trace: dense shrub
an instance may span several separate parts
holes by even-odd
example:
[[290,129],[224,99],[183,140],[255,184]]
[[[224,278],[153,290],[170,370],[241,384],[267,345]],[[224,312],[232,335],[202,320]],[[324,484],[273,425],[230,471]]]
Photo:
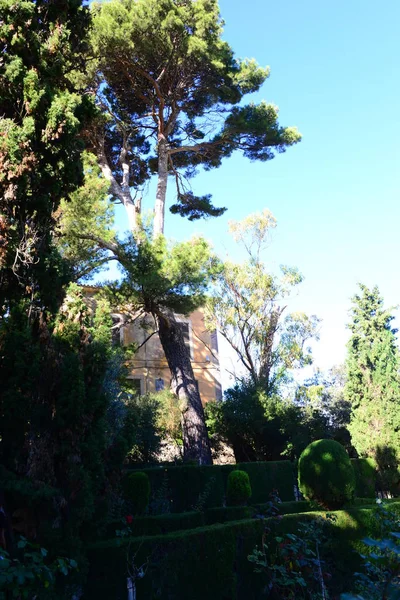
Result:
[[[256,544],[260,545],[264,530],[263,521],[254,519],[202,527],[193,530],[135,539],[111,540],[92,544],[89,549],[91,570],[84,596],[85,600],[100,599],[126,600],[126,555],[130,547],[132,555],[137,551],[136,564],[140,565],[148,559],[149,564],[145,577],[138,581],[138,596],[151,600],[161,597],[177,600],[213,598],[220,600],[258,600],[263,597],[265,581],[254,573],[253,565],[246,559]],[[360,570],[361,562],[356,550],[366,550],[361,541],[365,536],[376,537],[379,533],[379,524],[376,518],[376,506],[368,508],[357,508],[335,512],[334,519],[327,519],[328,548],[321,547],[322,556],[328,558],[332,576],[329,586],[334,598],[353,586],[355,571]],[[279,519],[268,519],[265,524],[272,529],[271,536],[296,532],[301,522],[309,522],[324,516],[324,512],[309,512],[304,514],[288,514]],[[400,502],[392,504],[393,510],[400,511]]]
[[237,464],[237,468],[241,469],[249,475],[252,492],[251,499],[253,503],[263,503],[269,501],[271,493],[276,493],[282,501],[294,500],[294,479],[293,466],[290,461],[268,461],[266,462],[255,462],[241,463]]
[[346,451],[341,444],[332,440],[319,440],[312,443],[305,449],[300,457],[298,467],[299,487],[304,496],[310,500],[315,500],[330,509],[338,508],[353,498],[355,487],[355,474],[349,458]]
[[[147,474],[150,480],[152,492],[155,498],[166,487],[166,496],[165,501],[170,511],[176,513],[191,511],[198,504],[200,496],[207,492],[207,496],[204,503],[204,508],[222,507],[226,491],[228,474],[237,468],[244,471],[249,475],[252,492],[251,502],[256,503],[264,503],[269,501],[271,493],[276,490],[282,501],[294,501],[294,485],[293,467],[290,461],[270,461],[268,462],[240,463],[235,465],[193,466],[194,465],[171,466],[159,466],[140,470]],[[152,514],[157,514],[157,510],[151,510]],[[151,507],[155,499],[152,500]]]
[[140,515],[144,513],[149,503],[150,497],[150,482],[148,476],[143,472],[135,472],[124,476],[123,483],[124,494],[127,501],[132,504],[133,514]]
[[240,506],[246,504],[251,496],[251,488],[249,476],[245,471],[239,470],[235,470],[229,473],[227,484],[227,504],[231,506]]
[[355,493],[357,497],[366,498],[375,498],[375,493],[377,474],[377,462],[372,458],[359,458],[357,459],[351,459],[351,463],[353,467],[355,475]]

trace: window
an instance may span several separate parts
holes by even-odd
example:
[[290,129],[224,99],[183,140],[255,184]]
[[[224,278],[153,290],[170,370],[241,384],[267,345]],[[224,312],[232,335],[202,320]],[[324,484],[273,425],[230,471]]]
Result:
[[217,353],[218,353],[218,341],[217,332],[216,330],[212,332],[210,336],[211,338],[211,349]]
[[127,381],[128,393],[129,393],[133,396],[140,396],[141,394],[141,380],[139,379],[128,379]]
[[178,322],[177,324],[180,328],[182,332],[184,341],[189,353],[191,359],[193,358],[193,354],[191,340],[190,327],[190,323],[188,322]]
[[157,378],[155,381],[155,386],[156,392],[158,392],[164,390],[164,380],[161,378]]

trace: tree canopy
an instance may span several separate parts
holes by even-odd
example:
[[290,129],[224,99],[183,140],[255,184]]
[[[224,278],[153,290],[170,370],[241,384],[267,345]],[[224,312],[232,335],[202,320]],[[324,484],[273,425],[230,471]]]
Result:
[[261,384],[267,390],[276,391],[278,383],[285,377],[290,369],[301,367],[311,363],[311,350],[305,346],[306,341],[317,337],[319,321],[316,316],[308,316],[303,313],[292,313],[283,318],[286,299],[302,280],[302,276],[296,268],[281,266],[279,276],[269,272],[263,258],[263,253],[268,244],[271,229],[277,225],[273,216],[267,209],[260,213],[251,214],[241,222],[231,222],[230,229],[235,238],[245,249],[248,259],[239,265],[225,260],[206,308],[206,316],[207,324],[210,329],[218,329],[235,352],[242,366],[255,385]]
[[55,296],[48,284],[63,276],[63,268],[52,243],[51,234],[54,227],[53,214],[62,198],[66,198],[82,181],[81,153],[84,145],[78,136],[88,115],[94,112],[94,106],[89,97],[77,92],[71,76],[72,71],[78,73],[83,70],[89,14],[80,1],[69,0],[61,4],[42,1],[23,1],[1,0],[0,5],[0,106],[0,307],[7,312],[10,300],[24,296],[37,305],[52,304]]
[[249,159],[266,161],[301,139],[297,129],[278,125],[278,108],[265,102],[243,105],[244,96],[258,90],[269,75],[269,69],[259,67],[254,59],[238,60],[227,42],[222,39],[223,26],[217,0],[114,0],[92,5],[93,23],[92,46],[97,62],[91,84],[105,118],[89,135],[103,172],[110,182],[113,197],[124,204],[128,214],[130,230],[134,230],[141,207],[140,188],[153,172],[158,174],[155,203],[154,233],[163,233],[167,183],[169,175],[175,179],[177,201],[171,208],[172,212],[194,219],[209,215],[217,216],[226,209],[212,206],[210,195],[196,196],[187,183],[201,165],[208,169],[220,166],[222,159],[238,149]]

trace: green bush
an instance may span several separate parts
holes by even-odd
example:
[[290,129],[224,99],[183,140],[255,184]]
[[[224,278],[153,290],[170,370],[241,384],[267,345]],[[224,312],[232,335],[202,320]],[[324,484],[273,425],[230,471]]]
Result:
[[347,453],[343,446],[334,440],[319,440],[310,444],[301,454],[298,467],[299,487],[303,495],[309,500],[314,500],[320,503],[325,507],[329,509],[339,508],[354,497],[355,483],[355,474]]
[[355,475],[355,493],[357,497],[368,498],[375,498],[375,492],[377,476],[377,462],[372,458],[358,458],[356,459],[351,459],[351,463],[353,467]]
[[233,465],[195,466],[191,465],[169,466],[162,466],[140,469],[149,476],[152,492],[154,496],[161,490],[166,480],[168,481],[168,507],[171,512],[178,513],[191,511],[193,506],[198,505],[199,498],[207,492],[204,504],[205,509],[222,506],[226,492],[228,474],[234,470],[238,469],[248,472],[252,493],[252,503],[264,503],[269,501],[271,492],[276,491],[282,501],[294,501],[293,483],[294,485],[293,467],[290,461],[279,461],[244,463]]
[[205,517],[207,525],[211,525],[217,523],[223,523],[231,521],[237,521],[251,518],[256,514],[256,509],[250,506],[228,506],[226,507],[219,507],[211,508],[206,511]]
[[248,473],[252,490],[252,503],[264,503],[270,500],[270,493],[275,492],[282,501],[289,501],[294,500],[294,480],[293,465],[289,460],[281,461],[252,462],[244,463],[238,463],[237,468]]
[[123,488],[125,497],[128,502],[132,504],[133,512],[136,515],[142,515],[145,511],[149,503],[150,497],[150,482],[146,473],[142,472],[134,472],[125,476],[123,480]]
[[[99,598],[126,599],[126,558],[129,547],[132,555],[137,551],[136,564],[142,565],[148,557],[149,563],[145,577],[138,581],[138,596],[151,600],[161,597],[179,600],[213,598],[220,600],[258,600],[263,597],[265,581],[253,573],[253,567],[247,558],[256,544],[260,545],[264,530],[264,524],[271,530],[271,537],[296,532],[301,522],[309,522],[326,515],[321,511],[284,515],[279,519],[268,519],[263,523],[260,519],[249,519],[156,536],[109,540],[92,544],[88,549],[90,565],[89,581],[84,594],[85,600],[94,600]],[[365,550],[362,539],[367,536],[376,537],[379,533],[379,524],[376,518],[376,506],[369,508],[357,508],[335,512],[332,519],[327,519],[327,548],[321,547],[322,559],[328,558],[332,576],[329,585],[333,598],[351,588],[354,580],[354,572],[360,570],[361,560],[356,551]],[[400,506],[398,502],[390,505],[399,514]]]
[[252,491],[251,490],[250,480],[248,474],[244,471],[237,469],[228,474],[227,489],[227,504],[230,506],[238,506],[245,505],[251,496]]

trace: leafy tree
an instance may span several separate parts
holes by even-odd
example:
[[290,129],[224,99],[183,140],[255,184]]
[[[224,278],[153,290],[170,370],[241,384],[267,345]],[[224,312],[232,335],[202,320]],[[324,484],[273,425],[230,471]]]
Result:
[[123,243],[112,242],[112,247],[117,256],[124,275],[122,281],[111,284],[105,290],[112,306],[132,321],[143,319],[145,315],[151,315],[154,325],[148,336],[158,333],[171,373],[171,390],[177,396],[182,414],[182,424],[184,455],[186,460],[197,460],[204,464],[211,462],[211,455],[204,418],[204,412],[189,356],[186,349],[181,329],[174,315],[177,313],[188,314],[205,303],[205,293],[210,279],[218,267],[207,243],[203,238],[195,238],[187,242],[169,244],[161,234],[152,241],[150,233],[143,232]]
[[[224,210],[213,207],[208,195],[198,198],[185,185],[183,177],[193,175],[197,166],[218,167],[223,159],[239,148],[250,159],[268,160],[301,138],[296,130],[278,126],[276,108],[267,104],[238,106],[246,94],[258,90],[269,71],[259,68],[254,61],[235,61],[231,47],[221,39],[222,27],[217,2],[213,0],[151,0],[141,1],[119,0],[93,6],[92,46],[96,60],[89,85],[96,95],[104,117],[86,132],[89,145],[97,156],[104,177],[109,181],[112,198],[124,204],[129,232],[137,239],[126,243],[108,239],[94,226],[79,232],[80,239],[94,243],[90,251],[97,255],[98,248],[106,249],[122,265],[126,278],[123,287],[125,297],[137,295],[138,282],[143,283],[140,304],[146,313],[155,317],[161,342],[171,370],[173,384],[172,389],[178,391],[184,410],[183,424],[185,456],[207,462],[211,460],[203,417],[203,411],[187,349],[173,312],[189,312],[203,298],[204,282],[181,269],[183,263],[178,252],[172,259],[181,266],[173,268],[173,277],[165,279],[160,259],[165,260],[167,272],[171,265],[170,259],[156,246],[142,240],[139,197],[142,184],[154,173],[158,173],[154,226],[155,237],[164,231],[164,216],[168,176],[173,175],[177,185],[178,202],[172,209],[193,219],[206,214],[219,214]],[[190,264],[194,274],[200,272],[196,264]],[[189,247],[188,257],[193,256],[193,248]],[[140,271],[135,265],[140,256]],[[175,291],[185,288],[184,294]]]
[[223,159],[239,149],[248,159],[267,161],[301,139],[296,129],[278,126],[278,108],[266,103],[242,105],[245,96],[258,90],[269,75],[269,69],[259,67],[254,59],[238,60],[227,42],[222,40],[222,23],[217,0],[113,0],[92,6],[93,21],[92,48],[98,61],[92,77],[91,86],[104,113],[104,123],[99,122],[89,135],[103,173],[109,182],[113,198],[125,206],[130,230],[134,231],[141,208],[140,187],[153,173],[157,173],[157,188],[155,202],[154,234],[163,233],[168,176],[172,176],[176,184],[177,201],[170,210],[191,219],[222,214],[225,209],[213,207],[210,195],[196,196],[188,186],[187,181],[201,165],[208,169],[219,167]]
[[278,396],[272,396],[250,383],[243,382],[225,392],[224,402],[209,402],[206,406],[207,423],[214,443],[222,439],[231,445],[237,462],[247,462],[269,460],[280,460],[287,449],[290,442],[290,433],[288,429],[288,424],[299,425],[301,420],[300,410],[293,405],[282,401]]
[[331,438],[343,444],[351,454],[355,452],[351,445],[348,429],[348,425],[350,421],[351,405],[344,397],[345,375],[345,369],[344,364],[331,369],[325,374],[319,371],[311,378],[305,381],[304,384],[298,386],[295,396],[295,402],[302,407],[304,419],[311,421],[315,420],[320,422],[321,428],[321,434],[314,439],[327,438]]
[[24,297],[30,301],[31,307],[56,306],[59,300],[55,283],[64,277],[64,268],[52,243],[53,214],[62,198],[66,198],[82,181],[81,153],[83,146],[78,136],[88,116],[94,112],[94,106],[88,96],[77,93],[71,75],[72,68],[78,73],[84,69],[83,55],[87,45],[85,41],[89,18],[88,10],[77,0],[67,0],[61,4],[42,0],[17,2],[10,0],[1,0],[0,5],[0,103],[1,107],[0,132],[0,316],[8,312],[11,302]]
[[[45,541],[51,539],[52,547],[77,556],[84,527],[90,523],[101,500],[106,498],[108,475],[120,466],[121,456],[120,446],[129,448],[132,441],[125,439],[129,431],[125,429],[124,409],[114,392],[118,385],[120,370],[115,368],[116,360],[120,362],[112,345],[109,317],[110,308],[99,302],[93,325],[81,291],[76,285],[72,285],[60,310],[53,322],[42,319],[32,328],[27,321],[24,307],[16,306],[0,326],[0,337],[3,353],[0,365],[0,377],[2,382],[0,424],[2,435],[0,443],[0,455],[3,468],[2,483],[9,496],[10,509],[27,511],[23,524]],[[114,403],[119,404],[120,419],[117,424],[110,414],[118,412]]]
[[304,345],[308,339],[317,338],[319,320],[314,316],[309,317],[303,313],[293,313],[282,319],[286,307],[283,302],[303,279],[297,269],[281,266],[281,277],[269,273],[262,259],[263,252],[268,244],[270,230],[276,226],[276,221],[267,209],[260,214],[256,213],[249,216],[240,223],[232,222],[229,227],[236,241],[242,243],[248,256],[247,260],[241,264],[225,262],[207,305],[206,318],[208,327],[219,331],[235,352],[247,376],[251,378],[254,385],[260,385],[268,391],[276,392],[290,369],[302,367],[311,363],[311,350]]
[[389,310],[384,308],[383,300],[377,287],[371,289],[360,283],[360,293],[355,295],[352,301],[352,321],[349,326],[351,333],[346,364],[347,378],[345,389],[345,398],[350,402],[352,409],[349,428],[353,444],[360,456],[374,456],[380,465],[385,466],[386,461],[398,463],[400,456],[400,416],[399,407],[400,391],[399,368],[399,352],[396,342],[396,331],[391,324],[393,317]]
[[107,199],[108,183],[101,175],[96,156],[85,151],[83,155],[84,175],[83,185],[73,192],[68,199],[63,198],[56,214],[56,238],[57,248],[64,260],[70,266],[70,274],[74,281],[81,281],[92,277],[100,270],[102,266],[108,264],[112,259],[108,250],[100,247],[91,240],[85,239],[77,236],[77,232],[86,232],[90,233],[95,230],[106,241],[111,241],[116,237],[113,229],[114,217],[114,208]]
[[[124,241],[118,240],[108,224],[107,204],[94,194],[96,202],[92,203],[86,198],[92,189],[100,191],[102,178],[89,172],[86,177],[86,183],[72,198],[71,202],[60,211],[58,231],[61,252],[73,265],[77,265],[76,271],[90,275],[91,269],[96,269],[108,260],[116,260],[122,271],[122,280],[108,287],[108,297],[113,309],[123,314],[126,321],[151,317],[149,336],[158,334],[171,372],[172,383],[171,391],[178,396],[180,407],[183,411],[182,422],[185,458],[206,463],[211,461],[211,457],[201,401],[189,356],[180,327],[175,318],[176,313],[188,314],[205,303],[205,295],[210,279],[218,269],[218,263],[212,256],[208,244],[201,238],[178,244],[169,244],[161,234],[153,240],[148,226],[140,220],[140,227]],[[78,228],[73,225],[73,215],[78,217]]]

